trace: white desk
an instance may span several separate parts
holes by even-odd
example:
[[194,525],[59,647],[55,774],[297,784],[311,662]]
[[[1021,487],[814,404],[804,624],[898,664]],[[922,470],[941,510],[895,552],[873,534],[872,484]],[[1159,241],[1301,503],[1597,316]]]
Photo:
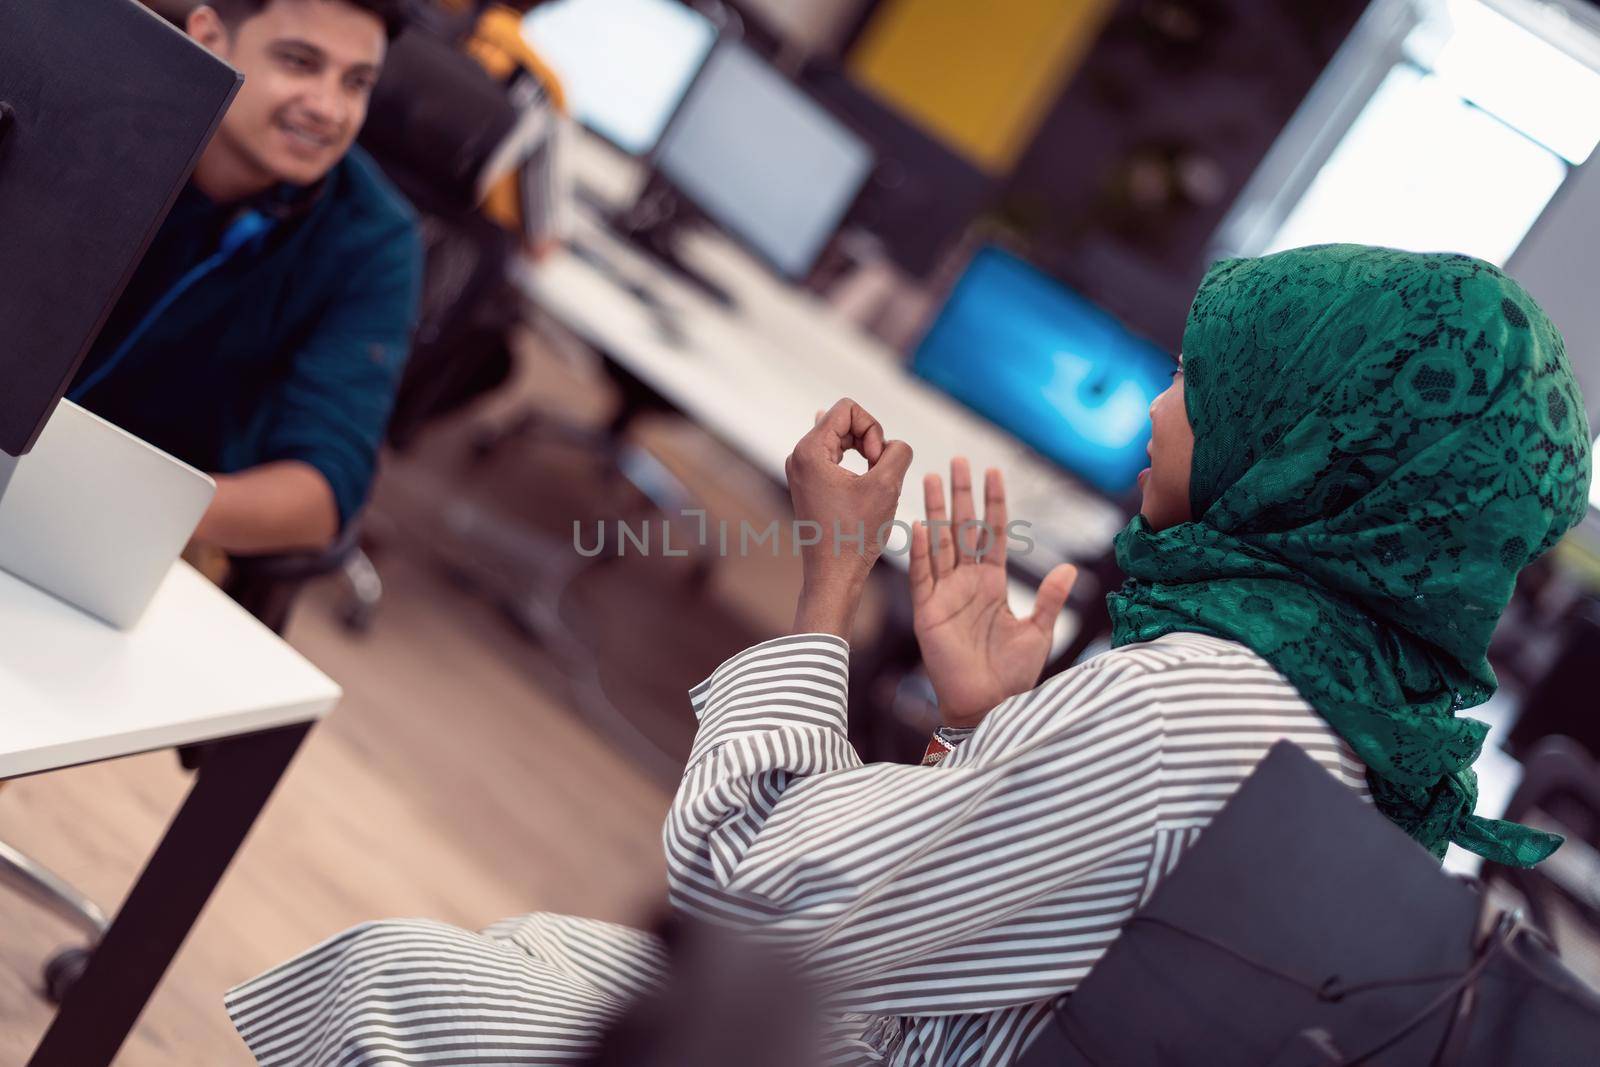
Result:
[[124,633],[0,571],[0,779],[315,720],[330,711],[340,698],[340,687],[186,564],[175,566],[137,628]]
[[[842,320],[811,295],[780,284],[728,243],[707,237],[688,244],[683,255],[737,297],[737,312],[727,312],[590,220],[579,222],[577,238],[604,256],[617,275],[656,294],[669,309],[663,313],[640,301],[614,278],[572,253],[558,253],[520,276],[525,291],[544,310],[774,478],[782,479],[783,462],[816,413],[848,395],[875,414],[889,435],[907,440],[916,452],[897,518],[908,523],[921,517],[920,479],[925,472],[947,474],[952,457],[967,456],[976,471],[996,466],[1007,474],[1012,518],[1034,521],[1064,559],[1095,560],[1125,521],[1117,507],[1075,483],[1013,437],[903,369],[896,354]],[[1051,515],[1030,517],[1028,504],[1049,501]],[[660,327],[661,313],[676,325],[676,338]]]
[[184,563],[175,565],[140,624],[128,633],[119,631],[0,571],[0,779],[163,748],[202,745],[196,783],[29,1063],[32,1067],[109,1065],[311,724],[332,709],[341,695],[338,686]]
[[[708,235],[687,243],[680,255],[735,298],[736,308],[725,309],[611,233],[588,211],[581,211],[573,236],[605,261],[604,269],[571,252],[561,251],[519,276],[526,295],[561,324],[781,484],[785,459],[819,410],[848,395],[877,416],[889,435],[909,441],[915,455],[896,518],[909,525],[922,518],[921,478],[931,472],[947,477],[951,458],[967,456],[976,472],[995,466],[1007,475],[1010,518],[1030,522],[1039,545],[1036,557],[1020,564],[1036,580],[1060,559],[1090,563],[1102,557],[1126,519],[1114,505],[1079,485],[1015,438],[905,370],[897,354],[844,320],[813,295],[783,283],[730,241]],[[626,202],[637,179],[632,164],[587,138],[576,153],[580,182],[618,203]],[[1033,585],[1013,579],[1009,598],[1018,612],[1031,610]],[[1077,623],[1069,611],[1056,628],[1056,649],[1068,643]],[[629,284],[649,291],[666,309],[654,308],[628,291]],[[887,556],[903,568],[905,554]],[[663,316],[674,325],[663,331]]]

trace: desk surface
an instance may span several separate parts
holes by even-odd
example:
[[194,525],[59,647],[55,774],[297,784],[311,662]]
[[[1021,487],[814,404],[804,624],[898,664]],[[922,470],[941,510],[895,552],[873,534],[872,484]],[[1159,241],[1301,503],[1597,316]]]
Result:
[[[947,474],[951,458],[966,456],[976,472],[996,466],[1007,476],[1010,518],[1032,523],[1040,554],[1019,566],[1036,579],[1061,558],[1092,562],[1103,554],[1126,519],[1115,505],[1077,485],[1012,436],[906,371],[895,354],[845,321],[814,296],[781,283],[730,242],[709,235],[685,243],[681,256],[735,296],[737,308],[725,310],[615,236],[594,217],[581,213],[574,236],[592,255],[561,251],[534,267],[524,267],[520,280],[526,294],[576,335],[607,355],[770,477],[783,482],[784,461],[819,410],[848,395],[877,416],[890,436],[908,440],[915,452],[896,518],[910,526],[922,517],[921,477],[928,472]],[[589,184],[620,200],[626,196],[623,164],[590,151],[579,162]],[[1013,579],[1009,598],[1018,613],[1031,612],[1033,587]],[[1064,613],[1055,635],[1058,647],[1068,641],[1077,621]],[[631,289],[648,291],[653,301],[642,300]],[[903,568],[904,553],[888,557]]]
[[[897,518],[907,522],[921,517],[920,477],[927,472],[947,473],[951,458],[966,455],[977,472],[997,466],[1007,477],[1010,516],[1030,522],[1042,547],[1037,561],[1023,568],[1039,576],[1059,559],[1098,560],[1127,519],[1118,506],[1074,480],[1015,437],[907,371],[898,353],[843,318],[817,296],[781,281],[735,243],[707,230],[681,243],[680,257],[736,298],[732,311],[717,304],[618,238],[589,211],[580,211],[574,237],[603,258],[607,270],[563,250],[525,273],[521,281],[531,297],[589,344],[599,348],[770,476],[782,481],[783,461],[819,409],[850,395],[880,419],[889,435],[907,440],[916,452]],[[641,177],[639,165],[593,137],[574,138],[573,171],[595,200],[615,208],[631,202]],[[657,310],[627,291],[627,284],[649,291],[666,308]]]
[[0,572],[0,779],[312,720],[329,713],[342,694],[335,683],[186,564],[173,567],[140,624],[123,633],[6,573]]
[[[844,322],[812,296],[777,284],[726,242],[710,239],[689,243],[683,255],[732,291],[740,303],[735,314],[716,306],[590,220],[582,220],[576,237],[606,260],[604,269],[566,251],[522,272],[524,291],[577,335],[612,358],[771,477],[782,481],[784,462],[797,439],[812,426],[814,413],[849,395],[878,417],[890,436],[908,440],[916,454],[896,518],[909,524],[922,517],[921,477],[928,472],[947,474],[951,458],[966,456],[977,473],[990,466],[1006,473],[1011,517],[1033,523],[1035,537],[1065,559],[1099,559],[1126,519],[1114,505],[1070,481],[1019,441],[903,369],[893,353]],[[654,308],[628,291],[630,285],[648,289],[664,307]]]

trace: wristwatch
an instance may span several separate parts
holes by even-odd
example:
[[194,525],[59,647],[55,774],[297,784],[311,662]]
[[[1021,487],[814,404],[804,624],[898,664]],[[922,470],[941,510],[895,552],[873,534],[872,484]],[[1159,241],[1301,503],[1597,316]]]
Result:
[[977,727],[964,727],[942,726],[934,730],[921,761],[921,766],[937,766],[960,744],[971,736]]

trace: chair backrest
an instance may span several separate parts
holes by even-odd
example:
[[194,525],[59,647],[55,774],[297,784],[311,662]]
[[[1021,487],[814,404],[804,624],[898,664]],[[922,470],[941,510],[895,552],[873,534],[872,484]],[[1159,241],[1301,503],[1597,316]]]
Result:
[[507,266],[512,253],[513,235],[478,214],[454,217],[426,216],[421,220],[426,254],[419,324],[390,419],[387,438],[393,447],[404,449],[426,425],[500,383],[510,372],[510,357],[506,337],[515,320],[518,302],[507,278]]
[[421,212],[444,216],[468,214],[477,209],[481,174],[500,144],[517,125],[519,116],[504,90],[477,63],[447,40],[412,29],[391,43],[380,79],[374,90],[360,141]]
[[512,239],[478,213],[487,170],[505,166],[506,144],[526,122],[505,90],[459,47],[459,32],[475,15],[443,13],[431,23],[408,30],[392,44],[361,135],[361,143],[418,210],[426,258],[418,326],[389,425],[389,443],[403,448],[427,422],[502,378],[503,339],[493,326],[478,327],[484,309],[496,304],[515,305],[504,297]]

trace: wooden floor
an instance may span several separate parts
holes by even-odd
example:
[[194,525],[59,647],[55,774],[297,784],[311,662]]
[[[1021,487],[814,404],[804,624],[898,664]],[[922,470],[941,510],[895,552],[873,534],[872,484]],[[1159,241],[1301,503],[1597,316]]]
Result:
[[[430,916],[476,928],[505,915],[541,908],[639,922],[661,896],[660,819],[670,794],[626,762],[513,662],[519,638],[498,635],[499,619],[485,618],[483,633],[459,625],[477,606],[451,603],[459,594],[415,566],[388,567],[390,596],[370,639],[354,641],[339,631],[322,605],[312,605],[298,620],[294,641],[347,689],[339,710],[314,732],[117,1062],[128,1066],[250,1063],[220,1008],[222,990],[354,922],[381,916]],[[170,754],[161,753],[17,782],[0,794],[0,837],[53,867],[108,907],[117,901],[185,791],[186,778]],[[11,898],[0,900],[0,1063],[20,1064],[46,1024],[49,1010],[37,995],[39,965],[67,932]]]
[[[389,466],[377,499],[401,520],[381,523],[389,542],[378,561],[388,589],[376,624],[367,636],[351,636],[336,619],[340,591],[330,583],[310,590],[290,630],[291,641],[345,687],[345,701],[312,734],[117,1061],[123,1067],[249,1064],[220,1006],[223,990],[351,924],[375,917],[427,916],[474,928],[528,910],[553,910],[629,922],[647,921],[664,900],[659,829],[672,784],[661,763],[637,758],[638,737],[680,761],[693,727],[683,690],[728,654],[783,622],[793,564],[765,560],[721,569],[705,593],[683,587],[677,560],[608,567],[583,581],[566,606],[576,636],[596,647],[607,692],[628,721],[605,723],[579,702],[560,657],[521,636],[502,614],[437,566],[434,534],[406,518],[421,487],[448,476],[467,497],[501,503],[506,516],[556,516],[551,530],[567,527],[595,485],[581,451],[520,446],[461,475],[461,441],[445,433],[420,456]],[[51,866],[109,910],[118,902],[184,794],[188,780],[171,753],[158,753],[10,783],[0,794],[0,838]],[[22,1064],[51,1013],[39,992],[39,967],[70,931],[0,890],[0,1065]],[[706,441],[668,425],[659,451],[713,474],[700,488],[720,501],[738,497],[771,507],[770,491]],[[551,492],[580,500],[555,504]]]

